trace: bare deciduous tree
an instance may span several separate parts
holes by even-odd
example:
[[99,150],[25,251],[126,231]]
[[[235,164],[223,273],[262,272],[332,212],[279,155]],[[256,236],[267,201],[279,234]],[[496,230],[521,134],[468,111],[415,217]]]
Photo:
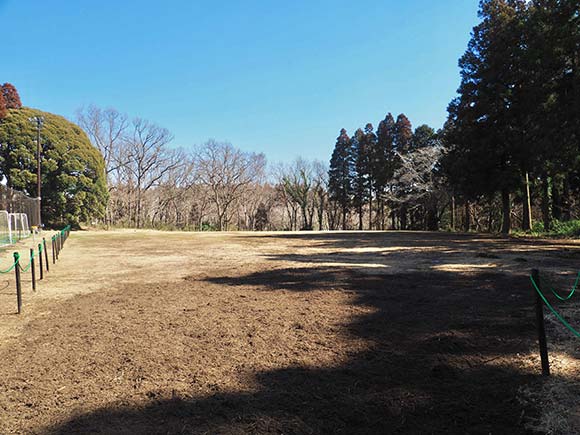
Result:
[[230,143],[222,143],[210,140],[198,149],[196,157],[200,182],[210,190],[211,198],[216,210],[218,230],[227,230],[232,216],[232,205],[242,197],[246,190],[250,188],[252,184],[260,182],[264,174],[266,162],[263,154],[246,153],[234,148]]
[[167,148],[167,144],[174,138],[169,131],[145,120],[137,118],[132,121],[132,135],[126,139],[125,145],[129,162],[125,166],[127,173],[131,178],[135,194],[135,221],[137,228],[141,228],[142,218],[142,207],[143,193],[155,186],[171,171],[176,169],[181,165],[183,160],[181,152]]
[[76,113],[76,118],[79,125],[87,134],[92,142],[101,152],[105,161],[108,181],[110,183],[110,178],[113,173],[126,163],[125,159],[126,155],[123,151],[123,145],[125,141],[129,125],[127,116],[112,108],[102,109],[90,104],[87,108],[78,109]]

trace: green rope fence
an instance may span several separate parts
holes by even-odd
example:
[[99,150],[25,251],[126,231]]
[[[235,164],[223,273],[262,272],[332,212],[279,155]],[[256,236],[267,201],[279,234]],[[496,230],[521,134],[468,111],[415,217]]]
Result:
[[[40,279],[43,280],[43,268],[46,267],[46,271],[49,272],[48,255],[48,249],[46,246],[46,241],[43,237],[42,242],[37,245],[38,249],[38,254],[32,247],[29,251],[30,255],[28,263],[25,267],[21,263],[21,256],[19,252],[14,252],[13,255],[14,260],[11,266],[6,269],[0,269],[0,274],[7,274],[15,270],[18,315],[22,309],[22,295],[21,272],[31,272],[32,291],[36,291],[36,271],[35,258],[38,258],[39,264]],[[71,225],[68,225],[52,236],[52,246],[53,262],[55,262],[55,250],[56,252],[56,260],[58,257],[58,253],[64,246],[65,241],[67,240],[71,229]],[[43,264],[43,258],[42,253],[45,252],[45,263]]]
[[[534,288],[538,294],[545,304],[561,323],[571,332],[578,338],[580,338],[580,333],[569,324],[553,307],[548,301],[544,294],[542,292],[532,276],[530,274],[530,279]],[[574,291],[576,287],[576,283],[573,289]],[[578,278],[576,282],[578,282]],[[579,275],[580,278],[580,272]]]
[[32,261],[34,257],[34,255],[32,252],[32,256],[31,254],[30,259],[27,266],[23,268],[21,264],[19,262],[18,266],[22,272],[27,272],[30,268],[32,264]]
[[575,293],[577,286],[580,281],[580,271],[577,276],[574,284],[571,290],[567,296],[560,296],[556,291],[553,286],[550,286],[552,294],[557,298],[562,301],[566,301],[572,298],[572,297]]
[[0,274],[6,274],[11,272],[15,268],[18,263],[16,260],[8,269],[4,270],[0,270]]

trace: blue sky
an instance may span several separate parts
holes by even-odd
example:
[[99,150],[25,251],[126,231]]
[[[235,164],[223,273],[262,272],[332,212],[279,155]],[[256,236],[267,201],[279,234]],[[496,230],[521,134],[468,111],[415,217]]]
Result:
[[73,118],[76,108],[92,103],[142,117],[169,129],[175,135],[174,146],[190,147],[211,138],[228,141],[245,150],[265,153],[269,161],[288,161],[298,156],[328,161],[338,133],[343,126],[350,132],[370,121],[375,124],[388,112],[407,114],[415,126],[426,123],[438,129],[446,118],[446,107],[459,85],[457,60],[465,50],[471,29],[477,22],[477,0],[345,1],[341,0],[247,1],[146,0],[128,1],[0,0],[0,17],[3,33],[0,81],[16,84],[24,104]]

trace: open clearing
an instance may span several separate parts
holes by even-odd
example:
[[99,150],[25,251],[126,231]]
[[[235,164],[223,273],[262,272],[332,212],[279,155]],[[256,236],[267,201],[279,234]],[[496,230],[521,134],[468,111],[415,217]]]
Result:
[[580,257],[579,243],[495,239],[488,236],[406,232],[288,233],[176,233],[145,231],[73,232],[60,258],[34,296],[25,282],[24,313],[16,317],[12,275],[0,275],[0,433],[104,433],[235,433],[524,433],[524,423],[538,411],[517,401],[519,387],[539,383],[532,292],[527,276],[532,266],[554,273],[573,273]]

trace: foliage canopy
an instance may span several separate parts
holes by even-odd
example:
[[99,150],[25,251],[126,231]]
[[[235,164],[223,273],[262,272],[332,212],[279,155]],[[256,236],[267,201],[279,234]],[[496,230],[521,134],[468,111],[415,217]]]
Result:
[[85,133],[76,125],[57,115],[30,108],[8,109],[6,117],[0,121],[0,177],[6,177],[8,185],[33,197],[37,197],[36,178],[36,125],[29,119],[33,117],[43,117],[44,123],[41,133],[42,201],[42,222],[50,226],[66,223],[76,224],[103,217],[108,194],[107,190],[103,157],[97,149],[92,146]]

